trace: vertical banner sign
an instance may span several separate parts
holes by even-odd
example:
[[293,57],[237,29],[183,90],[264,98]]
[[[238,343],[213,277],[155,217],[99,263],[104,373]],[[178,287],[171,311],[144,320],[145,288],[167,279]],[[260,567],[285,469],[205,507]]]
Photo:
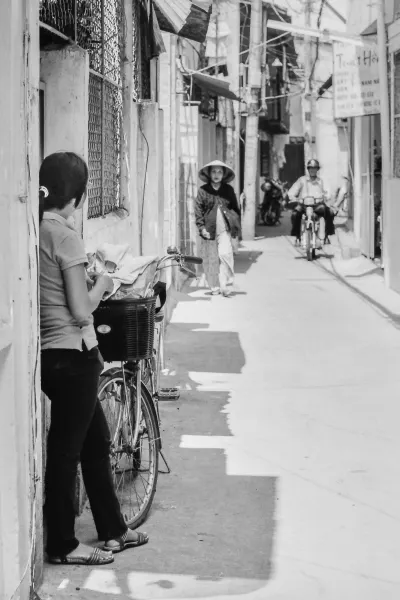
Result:
[[335,118],[340,119],[380,113],[379,66],[379,58],[376,44],[363,47],[357,47],[350,44],[334,43],[333,48],[333,74],[334,96],[334,110]]

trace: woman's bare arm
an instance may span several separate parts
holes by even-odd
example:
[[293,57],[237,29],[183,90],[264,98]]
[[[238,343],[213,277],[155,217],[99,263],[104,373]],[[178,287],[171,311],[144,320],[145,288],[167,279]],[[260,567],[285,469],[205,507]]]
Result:
[[88,291],[87,286],[86,271],[83,264],[78,264],[63,271],[64,282],[68,307],[75,320],[79,323],[84,323],[98,306],[105,292],[110,290],[110,285],[112,285],[112,279],[105,275],[99,277],[90,291]]

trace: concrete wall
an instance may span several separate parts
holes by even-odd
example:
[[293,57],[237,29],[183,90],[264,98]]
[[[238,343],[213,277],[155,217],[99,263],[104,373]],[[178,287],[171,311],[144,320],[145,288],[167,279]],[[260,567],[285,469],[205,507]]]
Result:
[[176,88],[178,77],[176,64],[177,54],[177,37],[171,34],[163,34],[164,43],[167,51],[160,56],[160,78],[159,87],[160,91],[159,100],[160,107],[163,111],[164,119],[164,138],[163,142],[164,166],[164,247],[179,244],[178,231],[178,213],[177,209],[179,189],[178,185],[179,177],[179,153],[180,135],[179,120],[181,96],[177,95]]
[[195,226],[194,211],[194,205],[199,184],[198,176],[199,164],[199,129],[205,120],[200,118],[197,106],[187,106],[181,108],[180,130],[181,148],[179,160],[180,178],[179,208],[180,222],[180,233],[181,245],[187,254],[197,254],[197,230]]
[[361,220],[363,197],[363,186],[362,175],[367,167],[363,165],[364,161],[365,152],[363,152],[363,126],[365,117],[358,117],[353,120],[352,130],[353,144],[353,162],[352,166],[353,174],[352,188],[353,200],[353,224],[355,236],[359,243],[361,240]]
[[138,152],[137,156],[138,166],[137,192],[139,201],[139,235],[141,239],[141,255],[160,255],[164,254],[163,237],[164,215],[163,142],[163,115],[157,103],[145,102],[138,105],[139,130],[138,137]]
[[140,136],[138,122],[138,105],[132,102],[128,92],[124,107],[124,125],[122,147],[121,188],[122,209],[102,217],[87,219],[87,206],[84,207],[83,234],[85,245],[87,252],[94,252],[104,241],[116,244],[128,243],[135,255],[140,255],[139,214],[139,205],[141,196],[138,187],[141,166],[137,155],[144,151],[140,146]]
[[[400,294],[400,238],[398,234],[400,219],[400,205],[399,201],[400,185],[400,178],[393,178],[388,183],[387,191],[383,213],[383,240],[385,244],[385,249],[384,253],[385,261],[385,279],[388,286],[396,291]],[[393,65],[392,73],[394,74],[394,54],[400,52],[400,19],[396,19],[388,28],[389,48],[389,53],[390,61]],[[391,120],[392,136],[392,168],[393,172],[397,161],[395,150],[398,146],[395,139],[394,115],[393,106],[399,103],[395,96],[395,89],[399,86],[395,86],[394,77],[390,83],[391,88],[390,92],[393,96]],[[396,2],[396,11],[400,8],[398,2]]]
[[304,133],[303,118],[303,98],[301,93],[297,93],[302,91],[302,85],[300,82],[296,82],[290,86],[290,92],[298,95],[293,95],[290,100],[290,137],[303,137]]
[[377,13],[376,2],[366,2],[366,0],[349,0],[347,18],[347,30],[349,33],[360,34],[376,19]]
[[[45,155],[61,150],[73,150],[88,159],[88,111],[89,65],[87,52],[77,47],[70,47],[62,50],[43,52],[41,56],[41,79],[45,85],[45,113],[44,136]],[[122,194],[122,204],[125,209],[115,214],[107,215],[103,218],[87,219],[87,203],[75,218],[75,226],[83,235],[87,252],[94,251],[104,240],[113,243],[129,243],[135,253],[139,253],[138,216],[137,195],[136,191],[137,171],[136,157],[137,151],[137,110],[129,98],[129,87],[125,90],[124,122],[122,148],[123,153],[121,190]]]
[[[89,64],[87,52],[77,47],[69,47],[65,49],[42,52],[40,64],[40,77],[45,86],[44,93],[45,108],[44,129],[44,152],[45,156],[58,151],[74,151],[88,160],[88,98]],[[83,215],[81,210],[75,217],[75,223],[78,230],[82,232]]]
[[385,222],[392,225],[385,228],[385,234],[386,238],[385,242],[387,251],[387,258],[385,266],[385,278],[388,286],[400,294],[400,246],[398,233],[400,220],[400,179],[391,179],[388,183],[388,188],[387,201],[385,207],[386,213]]
[[[347,21],[346,28],[347,32],[359,35],[377,19],[377,3],[373,1],[359,0],[348,0],[347,5]],[[385,20],[386,24],[390,24],[395,19],[399,9],[399,5],[398,0],[384,0],[385,12]]]
[[40,406],[37,285],[38,173],[38,98],[39,78],[38,1],[3,0],[0,4],[0,52],[3,59],[0,64],[0,79],[2,86],[0,101],[0,164],[1,180],[0,203],[0,471],[2,478],[0,489],[0,598],[28,599],[35,556],[38,564],[34,574],[40,581],[42,558],[41,538],[36,536],[36,524],[41,518],[41,450],[40,441],[41,421]]

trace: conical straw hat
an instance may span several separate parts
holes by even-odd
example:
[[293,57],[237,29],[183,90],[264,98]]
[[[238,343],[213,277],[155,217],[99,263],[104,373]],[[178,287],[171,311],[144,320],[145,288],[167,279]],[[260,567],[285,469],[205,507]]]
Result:
[[209,175],[211,167],[222,167],[225,171],[225,175],[223,179],[223,183],[228,183],[232,181],[235,177],[234,171],[230,167],[224,163],[218,160],[213,160],[215,161],[210,162],[201,168],[199,172],[199,178],[203,181],[207,183],[210,181],[210,175]]

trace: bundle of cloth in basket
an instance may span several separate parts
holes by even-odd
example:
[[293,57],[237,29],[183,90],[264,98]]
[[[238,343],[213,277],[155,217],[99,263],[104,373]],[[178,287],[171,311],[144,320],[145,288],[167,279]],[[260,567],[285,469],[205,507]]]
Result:
[[87,254],[88,260],[88,265],[87,270],[89,277],[91,273],[106,273],[113,279],[114,287],[112,291],[103,300],[110,299],[117,300],[125,298],[143,298],[153,294],[152,287],[156,275],[157,265],[159,258],[158,256],[134,256],[129,245],[125,244],[120,245],[107,243],[102,243],[95,252]]

